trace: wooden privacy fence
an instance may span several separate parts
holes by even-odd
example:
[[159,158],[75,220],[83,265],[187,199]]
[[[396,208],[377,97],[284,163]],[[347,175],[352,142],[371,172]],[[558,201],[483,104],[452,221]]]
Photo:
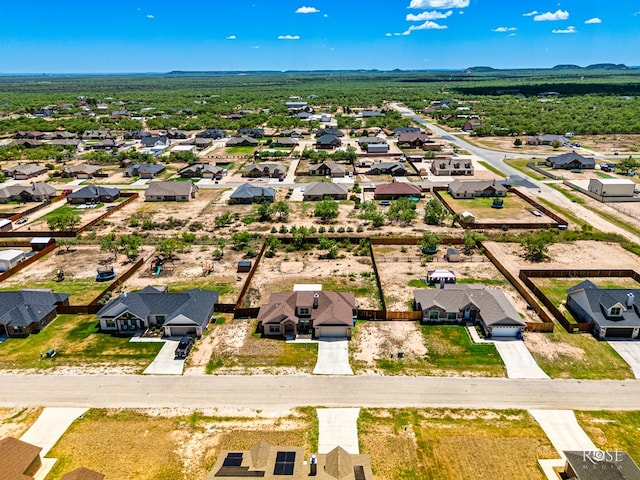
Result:
[[49,253],[53,251],[57,248],[57,244],[55,242],[49,245],[44,249],[38,252],[32,256],[21,262],[14,267],[0,274],[0,282],[6,279],[30,265]]
[[83,232],[88,229],[92,227],[111,215],[128,205],[139,197],[139,194],[135,192],[131,193],[130,192],[126,193],[122,193],[121,196],[128,197],[122,202],[114,206],[101,215],[97,218],[78,228],[75,232],[76,235]]
[[384,292],[381,281],[376,261],[375,256],[371,243],[369,243],[370,258],[371,258],[373,268],[380,299],[380,303],[382,308],[382,310],[386,311],[386,305]]
[[[235,318],[246,318],[244,317],[238,317],[238,312],[241,310],[249,310],[242,308],[244,301],[252,280],[262,259],[267,246],[267,242],[264,242],[257,256],[254,261],[251,269],[245,281],[237,300],[235,307]],[[255,315],[257,316],[257,310]]]

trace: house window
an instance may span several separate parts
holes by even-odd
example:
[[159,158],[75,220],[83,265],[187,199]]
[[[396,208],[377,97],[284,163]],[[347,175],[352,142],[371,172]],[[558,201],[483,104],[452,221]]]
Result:
[[115,328],[115,321],[111,319],[107,320],[106,320],[105,324],[106,328]]
[[308,307],[299,307],[298,310],[298,314],[301,316],[306,316],[310,315],[310,308]]
[[455,320],[457,317],[457,313],[453,312],[448,312],[447,315],[447,319],[450,320]]
[[160,325],[162,325],[165,321],[165,315],[156,315],[156,323]]
[[610,310],[610,315],[613,316],[620,316],[621,314],[621,308],[619,307],[612,307]]
[[429,319],[433,320],[437,320],[439,317],[439,312],[436,310],[431,310],[433,311],[429,311]]
[[280,326],[270,326],[269,329],[269,333],[275,334],[280,333]]

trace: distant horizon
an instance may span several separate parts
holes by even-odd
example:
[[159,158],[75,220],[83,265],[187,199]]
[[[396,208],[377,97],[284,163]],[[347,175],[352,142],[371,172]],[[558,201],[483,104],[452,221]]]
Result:
[[231,2],[192,1],[186,6],[165,0],[117,0],[79,4],[33,0],[26,6],[18,2],[4,2],[0,6],[0,55],[3,71],[24,74],[64,74],[71,72],[98,74],[186,71],[242,72],[251,71],[382,70],[461,70],[474,65],[490,65],[497,69],[538,69],[560,64],[588,65],[607,62],[630,65],[640,65],[640,6],[637,2],[582,0],[523,0],[516,2],[489,0],[371,0],[365,4],[324,0],[238,0]]

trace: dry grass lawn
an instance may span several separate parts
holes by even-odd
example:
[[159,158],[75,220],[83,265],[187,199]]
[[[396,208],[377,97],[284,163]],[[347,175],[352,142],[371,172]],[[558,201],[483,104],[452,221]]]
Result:
[[42,410],[42,408],[0,408],[0,439],[7,437],[12,437],[17,438],[21,437],[32,424],[36,421]]
[[310,453],[316,445],[317,430],[314,411],[298,412],[288,417],[275,420],[258,416],[243,418],[205,416],[198,412],[183,415],[171,411],[149,412],[130,410],[91,410],[74,423],[52,450],[50,456],[59,459],[46,480],[58,480],[64,473],[82,466],[104,473],[109,480],[187,480],[203,478],[213,466],[221,449],[247,449],[260,440],[264,440],[274,445],[301,445]]
[[530,480],[543,480],[544,476],[537,468],[538,458],[556,458],[557,454],[542,430],[526,411],[446,410],[368,410],[361,412],[359,426],[361,451],[370,454],[374,474],[377,480],[411,480],[418,479],[441,480],[493,480],[499,478]]

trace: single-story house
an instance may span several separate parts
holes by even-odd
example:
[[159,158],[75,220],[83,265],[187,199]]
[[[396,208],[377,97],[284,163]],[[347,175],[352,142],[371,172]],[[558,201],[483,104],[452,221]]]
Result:
[[226,143],[226,147],[244,146],[257,147],[260,141],[255,138],[244,135],[246,136],[233,137],[229,138],[229,139]]
[[562,146],[568,144],[569,142],[567,138],[561,135],[545,134],[543,135],[539,135],[529,138],[526,143],[529,145],[533,145],[537,146],[542,145],[549,145],[558,144]]
[[141,138],[141,146],[147,148],[152,148],[159,147],[168,148],[170,145],[170,139],[166,136],[150,136]]
[[236,204],[247,204],[269,202],[275,202],[275,190],[270,187],[265,187],[246,183],[236,188],[234,192],[230,195],[230,199],[229,203]]
[[594,334],[601,338],[619,337],[637,339],[640,332],[640,289],[626,288],[600,288],[588,279],[567,290],[566,307],[578,322],[594,322]]
[[297,140],[293,138],[283,137],[277,137],[272,140],[270,147],[292,148],[299,144]]
[[164,134],[171,139],[187,139],[191,137],[191,133],[187,131],[182,131],[175,128],[171,128]]
[[170,151],[170,155],[174,155],[178,154],[189,153],[196,155],[197,153],[197,149],[196,145],[192,144],[180,144],[182,145],[177,145],[172,147]]
[[255,178],[260,177],[266,177],[277,178],[281,175],[286,175],[286,168],[284,165],[277,163],[270,163],[264,162],[262,163],[255,163],[250,165],[246,167],[242,170],[242,176]]
[[60,147],[77,147],[82,143],[81,140],[77,139],[55,139],[51,141],[51,145],[53,146]]
[[595,169],[595,160],[591,157],[585,157],[574,151],[566,153],[552,157],[548,157],[545,162],[546,165],[555,169],[566,169],[570,170],[577,169]]
[[315,165],[311,165],[309,168],[310,175],[314,175],[329,176],[333,178],[341,178],[345,176],[346,172],[346,168],[343,166],[338,164],[334,161],[330,160],[327,160]]
[[67,202],[73,204],[94,203],[109,202],[113,202],[120,197],[120,189],[115,187],[107,187],[96,185],[88,185],[77,190],[71,193],[66,196]]
[[367,173],[373,175],[388,174],[394,176],[405,176],[407,173],[407,169],[399,162],[379,162],[372,165]]
[[215,465],[204,480],[216,480],[222,478],[229,480],[242,480],[252,477],[259,477],[267,479],[291,478],[297,480],[308,478],[316,478],[320,480],[373,480],[373,474],[369,455],[361,454],[351,454],[339,446],[325,454],[312,454],[308,462],[304,460],[305,453],[303,448],[294,446],[272,446],[263,440],[246,451],[235,451],[223,450],[219,455]]
[[481,127],[482,123],[478,120],[468,120],[463,124],[462,129],[463,130],[467,132],[471,132],[477,128]]
[[150,137],[153,135],[150,133],[145,131],[139,130],[132,130],[134,131],[129,131],[124,133],[123,138],[129,140],[139,140],[145,137]]
[[633,197],[637,186],[635,182],[629,179],[611,178],[593,178],[589,180],[588,191],[602,198],[621,197]]
[[83,133],[82,138],[84,140],[99,140],[112,139],[113,137],[109,130],[88,130]]
[[515,337],[521,335],[527,325],[501,290],[487,288],[483,285],[473,284],[460,285],[456,284],[437,289],[420,289],[414,291],[414,306],[416,310],[423,312],[422,323],[452,323],[463,324],[470,322],[480,325],[487,337]]
[[124,142],[119,140],[113,139],[106,139],[94,144],[87,144],[86,147],[87,149],[102,150],[109,150],[122,147],[124,144]]
[[355,297],[352,293],[324,291],[315,292],[309,291],[296,291],[292,292],[272,293],[268,302],[260,307],[258,315],[258,327],[265,336],[286,337],[295,337],[299,334],[313,334],[316,338],[327,337],[351,337],[355,304]]
[[397,127],[393,129],[393,133],[395,136],[399,136],[400,134],[407,133],[420,133],[422,130],[418,127]]
[[307,184],[302,198],[306,201],[320,201],[329,198],[336,200],[346,200],[348,193],[348,187],[343,184],[324,182],[316,182]]
[[0,335],[6,335],[10,337],[26,337],[41,330],[57,316],[57,305],[68,305],[69,294],[52,293],[48,290],[31,290],[25,289],[17,291],[6,291],[0,292]]
[[213,139],[209,138],[197,137],[193,139],[188,141],[189,142],[182,144],[185,145],[194,145],[198,151],[209,147],[213,144]]
[[11,201],[28,202],[40,202],[51,199],[57,196],[56,189],[48,184],[43,182],[35,182],[28,185],[21,185],[19,184],[0,187],[0,203],[6,203]]
[[150,179],[162,173],[166,170],[165,166],[161,164],[155,164],[145,163],[143,164],[137,163],[130,166],[124,171],[124,177],[138,177],[142,179]]
[[566,478],[572,480],[635,480],[640,479],[640,469],[627,452],[619,451],[563,451],[566,462],[562,478]]
[[472,176],[474,172],[473,162],[469,159],[452,159],[441,159],[433,160],[431,164],[431,171],[434,175],[441,176]]
[[10,146],[19,146],[27,148],[37,148],[43,145],[43,144],[40,140],[28,139],[18,139],[20,140],[15,140],[10,143]]
[[90,165],[85,163],[81,163],[76,165],[68,167],[63,168],[62,173],[62,177],[72,177],[82,179],[87,179],[92,178],[97,173],[101,173],[103,167],[96,165]]
[[206,162],[198,162],[181,168],[178,173],[183,178],[205,178],[212,179],[226,174],[226,170],[215,165],[212,165]]
[[0,251],[0,272],[5,272],[16,266],[25,259],[26,252],[22,250],[14,249],[4,249]]
[[196,196],[199,189],[192,181],[151,181],[145,193],[145,201],[188,201]]
[[0,477],[4,480],[32,480],[42,465],[42,460],[40,455],[42,448],[26,442],[11,437],[7,437],[0,440],[0,457],[2,460],[0,463]]
[[4,170],[4,174],[17,180],[24,180],[38,176],[47,173],[47,168],[43,166],[36,164],[18,164]]
[[389,152],[389,145],[386,143],[376,143],[372,144],[366,144],[366,152],[369,154],[385,154]]
[[389,183],[380,184],[375,187],[374,196],[375,200],[392,200],[404,197],[415,198],[420,198],[423,196],[421,188],[417,185],[403,182],[395,182]]
[[317,137],[320,137],[324,135],[334,135],[338,137],[343,137],[345,133],[341,130],[337,128],[324,128],[317,131],[316,134]]
[[455,180],[449,183],[448,191],[454,198],[467,199],[471,199],[477,197],[505,197],[508,189],[494,180]]
[[259,128],[243,127],[238,132],[240,136],[245,136],[256,139],[257,138],[261,138],[265,136],[265,131],[263,128]]
[[362,148],[363,145],[378,144],[385,144],[388,142],[383,138],[375,136],[362,136],[364,137],[360,137],[355,140]]
[[280,131],[279,137],[287,137],[297,139],[297,138],[301,138],[303,136],[303,132],[301,130],[293,129],[288,129],[281,132]]
[[119,333],[124,332],[133,332],[146,329],[150,327],[162,327],[166,336],[181,336],[190,335],[201,336],[206,329],[215,309],[218,299],[218,292],[199,289],[190,289],[180,293],[169,293],[166,288],[148,286],[138,292],[130,293],[123,293],[110,301],[98,311],[97,315],[102,331]]
[[219,139],[227,137],[227,133],[226,131],[215,128],[210,128],[212,129],[207,129],[197,134],[196,135],[197,138],[214,139]]
[[341,146],[342,142],[338,136],[334,134],[326,134],[316,138],[315,148],[320,149],[333,149]]
[[104,474],[94,471],[84,467],[79,468],[74,470],[63,475],[60,480],[104,480],[105,476]]
[[397,143],[400,148],[408,148],[412,149],[421,148],[425,143],[430,142],[430,136],[428,133],[417,131],[419,132],[414,132],[402,133],[398,134]]
[[34,131],[17,131],[13,136],[13,138],[18,139],[29,139],[42,140],[46,138],[47,134],[46,132]]

